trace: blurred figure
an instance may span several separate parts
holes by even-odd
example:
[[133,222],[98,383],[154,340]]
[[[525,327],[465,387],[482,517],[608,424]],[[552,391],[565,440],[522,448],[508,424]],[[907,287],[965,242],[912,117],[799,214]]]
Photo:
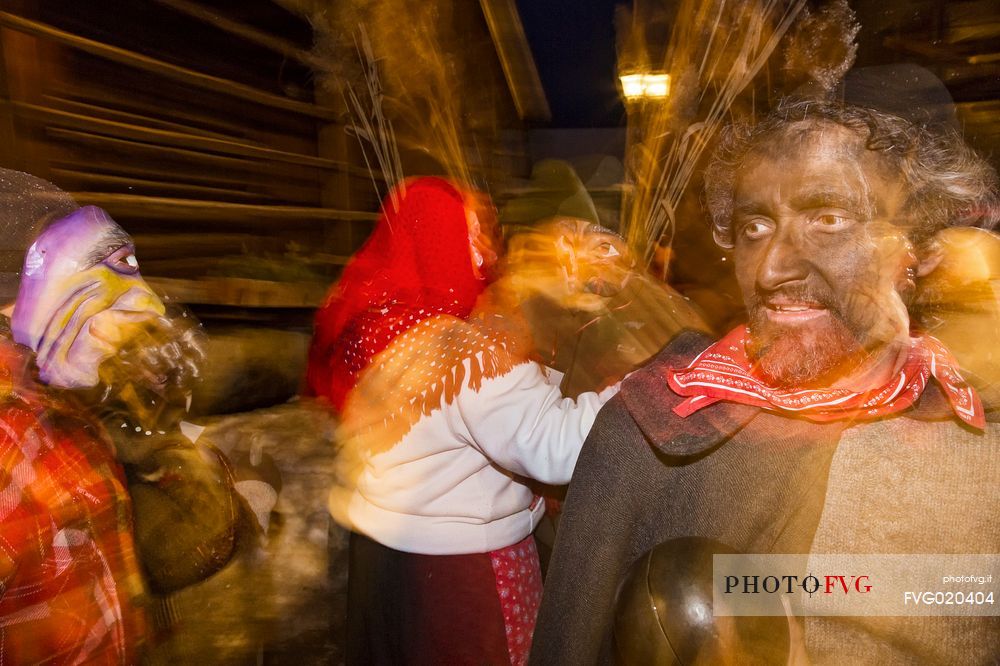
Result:
[[562,160],[542,159],[533,164],[531,174],[525,188],[506,201],[499,211],[500,222],[506,227],[519,226],[534,227],[542,220],[553,218],[565,218],[585,220],[596,224],[601,221],[598,210],[590,194],[572,165]]
[[685,298],[666,285],[637,270],[635,257],[621,236],[587,219],[556,217],[538,222],[535,227],[511,236],[501,288],[512,291],[530,323],[537,350],[544,363],[564,373],[561,387],[564,394],[571,397],[587,391],[600,390],[615,383],[647,360],[683,329],[708,331],[699,315]]
[[[0,201],[5,229],[4,250],[24,257],[17,296],[0,321],[0,483],[2,535],[0,542],[0,641],[4,663],[134,663],[147,636],[148,586],[165,593],[205,577],[224,564],[232,553],[239,510],[222,462],[193,459],[165,428],[175,426],[201,358],[196,323],[173,318],[140,276],[131,238],[103,211],[94,207],[77,208],[73,200],[50,184],[26,174],[4,170],[0,176]],[[160,512],[142,512],[137,549],[129,485]],[[98,412],[115,412],[115,442],[97,418]],[[131,463],[128,477],[120,463]],[[161,509],[173,506],[168,519]]]
[[956,227],[943,230],[937,237],[942,259],[937,269],[918,285],[913,308],[918,312],[921,327],[947,346],[959,361],[965,376],[989,404],[1000,400],[1000,350],[996,345],[983,342],[995,339],[1000,331],[1000,238],[994,233],[974,227]]
[[[572,398],[589,391],[600,391],[619,382],[625,375],[640,366],[682,330],[708,330],[686,299],[668,286],[636,270],[636,259],[623,238],[610,230],[586,219],[558,216],[544,220],[510,237],[501,278],[489,288],[507,303],[505,310],[521,312],[530,329],[535,359],[564,374],[559,387],[564,395]],[[544,572],[554,543],[565,486],[534,486],[545,498],[547,513],[535,533]],[[536,198],[534,209],[540,210],[543,202]]]
[[333,516],[352,529],[349,592],[349,663],[523,663],[527,657],[541,585],[538,557],[532,533],[545,508],[521,477],[552,483],[567,483],[583,441],[600,407],[618,388],[564,400],[557,386],[561,375],[529,360],[531,342],[519,319],[485,294],[474,308],[490,279],[497,246],[491,210],[479,199],[438,178],[419,178],[400,185],[397,209],[387,198],[378,225],[318,314],[308,380],[314,392],[329,399],[343,420],[339,429],[341,477],[330,498]]
[[650,357],[682,329],[708,330],[699,314],[685,297],[639,269],[636,256],[621,235],[601,224],[598,209],[573,167],[564,161],[547,159],[536,162],[526,186],[507,201],[500,214],[505,227],[511,230],[502,278],[492,290],[509,292],[508,301],[523,313],[530,327],[540,361],[564,373],[561,388],[567,397],[610,386]]

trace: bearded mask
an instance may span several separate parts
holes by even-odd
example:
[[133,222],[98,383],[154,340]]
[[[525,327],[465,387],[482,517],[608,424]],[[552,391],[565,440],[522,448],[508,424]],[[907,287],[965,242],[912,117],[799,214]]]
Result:
[[140,275],[131,238],[100,208],[90,206],[79,209],[51,223],[41,232],[26,253],[18,295],[10,323],[15,341],[34,349],[40,379],[51,387],[77,389],[101,387],[105,400],[113,396],[143,425],[156,428],[168,403],[176,403],[190,394],[190,381],[198,376],[197,365],[202,356],[198,323],[184,313],[170,313]]

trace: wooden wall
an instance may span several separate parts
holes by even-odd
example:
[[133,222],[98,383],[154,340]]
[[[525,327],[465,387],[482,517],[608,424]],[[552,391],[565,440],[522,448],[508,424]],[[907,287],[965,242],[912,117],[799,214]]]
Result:
[[156,287],[175,298],[234,316],[250,316],[241,309],[304,308],[316,305],[341,265],[366,236],[378,204],[370,176],[344,132],[342,110],[314,99],[309,57],[312,35],[308,23],[267,1],[215,3],[215,8],[182,0],[84,3],[62,0],[4,2],[0,27],[0,164],[43,176],[75,195],[80,203],[104,206],[135,238],[142,271]]
[[[351,121],[341,97],[318,90],[312,28],[307,20],[268,0],[6,0],[0,7],[0,166],[24,170],[50,180],[75,195],[80,203],[104,206],[135,239],[143,275],[166,296],[190,304],[204,320],[256,321],[307,330],[312,311],[342,267],[369,234],[385,184],[366,167],[355,138],[344,130]],[[476,80],[468,82],[469,95],[496,110],[499,126],[471,128],[484,180],[496,195],[512,176],[527,175],[526,136],[479,3],[459,3],[455,15],[462,34],[461,56],[472,62]],[[418,175],[420,165],[403,152],[405,174]]]

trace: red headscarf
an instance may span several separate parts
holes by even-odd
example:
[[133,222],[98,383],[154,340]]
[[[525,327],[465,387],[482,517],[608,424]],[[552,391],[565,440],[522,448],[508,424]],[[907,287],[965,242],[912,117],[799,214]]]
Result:
[[338,411],[342,409],[347,395],[357,383],[359,374],[397,336],[421,321],[438,314],[446,314],[465,319],[488,282],[476,276],[472,262],[467,214],[473,200],[443,178],[421,177],[408,181],[396,190],[397,209],[389,196],[383,203],[382,213],[372,234],[345,269],[341,278],[317,313],[307,372],[307,387],[314,395],[327,397]]

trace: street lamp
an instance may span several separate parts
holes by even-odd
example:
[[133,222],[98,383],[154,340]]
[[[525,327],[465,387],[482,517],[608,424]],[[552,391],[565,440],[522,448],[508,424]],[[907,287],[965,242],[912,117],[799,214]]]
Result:
[[670,76],[665,73],[651,73],[634,73],[619,76],[621,83],[624,97],[631,102],[649,99],[663,99],[669,95],[670,85]]

